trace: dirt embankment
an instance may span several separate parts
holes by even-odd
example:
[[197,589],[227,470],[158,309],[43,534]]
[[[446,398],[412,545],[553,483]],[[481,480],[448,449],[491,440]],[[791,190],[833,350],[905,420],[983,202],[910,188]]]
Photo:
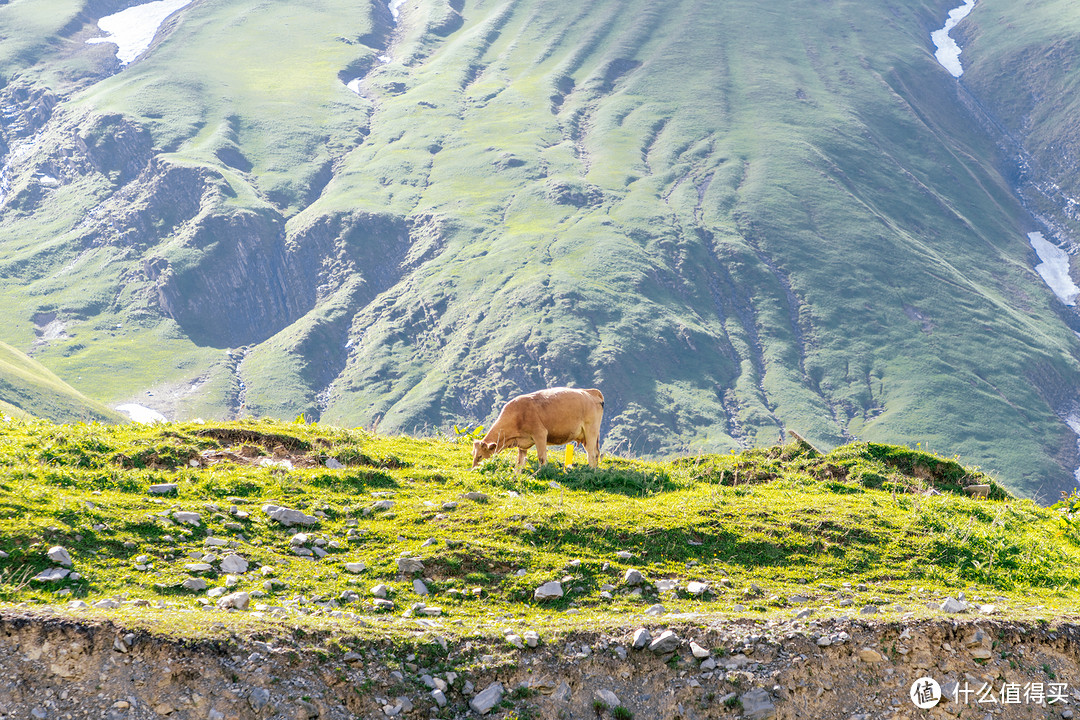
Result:
[[[535,649],[513,637],[508,641],[447,641],[429,632],[412,642],[287,635],[199,642],[177,641],[143,631],[130,632],[105,620],[82,621],[9,610],[0,616],[0,717],[74,720],[78,718],[179,718],[258,720],[270,718],[535,718],[569,720],[575,718],[703,719],[708,718],[1070,718],[1080,698],[1080,626],[962,620],[889,622],[843,619],[820,621],[726,621],[694,626],[650,622],[645,625],[655,641],[669,627],[676,633],[675,650],[660,652],[633,648],[636,625],[622,632],[543,638]],[[931,710],[917,709],[910,696],[913,683],[924,676],[936,680],[946,698]]]

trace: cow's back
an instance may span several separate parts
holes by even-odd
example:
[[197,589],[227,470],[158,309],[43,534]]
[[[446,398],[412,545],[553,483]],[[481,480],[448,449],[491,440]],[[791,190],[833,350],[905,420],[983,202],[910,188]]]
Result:
[[521,398],[530,400],[530,406],[535,415],[535,420],[546,432],[549,443],[559,444],[578,439],[586,428],[594,423],[598,425],[602,416],[603,400],[599,390],[585,390],[573,388],[554,388],[531,393]]

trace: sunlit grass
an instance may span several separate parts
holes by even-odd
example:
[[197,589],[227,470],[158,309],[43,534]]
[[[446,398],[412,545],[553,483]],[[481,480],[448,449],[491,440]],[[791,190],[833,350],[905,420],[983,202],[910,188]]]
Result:
[[[990,500],[970,499],[960,492],[960,483],[990,482],[985,476],[928,452],[895,446],[855,444],[823,456],[798,443],[738,454],[687,456],[659,463],[606,457],[598,468],[531,465],[517,476],[507,455],[472,470],[468,439],[398,437],[310,424],[253,421],[215,425],[200,424],[63,426],[9,419],[0,425],[0,551],[0,574],[14,579],[53,566],[45,554],[53,544],[68,548],[80,577],[45,587],[35,582],[4,584],[0,601],[38,605],[117,597],[192,611],[206,595],[179,587],[188,577],[204,577],[209,588],[224,587],[225,573],[185,570],[205,553],[239,553],[252,564],[234,589],[266,594],[252,603],[312,609],[330,601],[376,628],[389,628],[417,601],[442,608],[447,632],[482,632],[494,612],[554,629],[616,625],[660,602],[667,612],[704,613],[711,616],[787,617],[803,604],[788,598],[804,594],[820,616],[850,612],[873,603],[888,615],[934,614],[925,603],[961,592],[1009,617],[1074,615],[1080,579],[1080,545],[1056,512],[1012,497],[994,484]],[[269,520],[260,508],[269,502],[320,516],[315,527],[286,529]],[[421,598],[396,566],[403,553],[422,557],[429,596]],[[316,560],[293,554],[289,539],[300,530],[323,540],[326,557]],[[240,626],[333,622],[290,613],[284,619],[250,614],[236,621]],[[549,580],[562,580],[566,596],[552,603],[534,602],[532,590]],[[389,585],[396,609],[387,615],[372,611],[370,587]],[[648,583],[636,594],[621,580],[630,567],[642,570]],[[174,522],[174,509],[201,513],[197,527]],[[707,582],[711,590],[702,598],[685,593],[688,580]],[[177,491],[163,496],[148,495],[150,484],[176,483]],[[681,590],[658,593],[655,582],[675,579]],[[347,561],[367,565],[360,575],[344,571]],[[179,634],[207,632],[208,618]],[[230,452],[245,460],[206,465]],[[258,463],[290,459],[293,469]],[[373,509],[376,500],[392,500],[390,509]],[[135,619],[151,611],[129,608]],[[326,468],[330,457],[346,467]],[[269,577],[282,586],[263,588]]]

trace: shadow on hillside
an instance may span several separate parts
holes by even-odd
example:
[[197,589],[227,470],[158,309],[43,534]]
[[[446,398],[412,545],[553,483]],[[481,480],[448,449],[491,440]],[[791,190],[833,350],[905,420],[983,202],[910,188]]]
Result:
[[674,482],[669,474],[663,471],[643,470],[618,459],[607,459],[602,467],[594,468],[584,464],[567,469],[550,462],[538,470],[535,475],[538,480],[555,481],[570,490],[599,491],[620,494],[635,497],[640,497],[677,489],[679,485]]

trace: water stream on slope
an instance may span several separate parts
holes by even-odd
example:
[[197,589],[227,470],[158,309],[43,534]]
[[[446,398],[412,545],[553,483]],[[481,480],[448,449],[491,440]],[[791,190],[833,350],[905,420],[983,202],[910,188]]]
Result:
[[[392,17],[394,29],[396,29],[399,23],[400,17],[400,8],[407,0],[388,0],[387,7]],[[345,84],[348,89],[358,95],[362,95],[361,82],[364,76],[360,76],[351,80]],[[391,61],[390,55],[385,53],[376,57],[380,62],[385,64]]]
[[116,55],[122,66],[133,61],[149,47],[162,23],[173,13],[189,4],[192,0],[154,0],[99,19],[98,26],[104,32],[108,34],[104,37],[92,38],[85,41],[90,44],[109,43],[117,45]]
[[[1041,232],[1029,232],[1027,236],[1040,261],[1034,268],[1058,299],[1066,306],[1075,307],[1080,296],[1080,289],[1070,275],[1069,253],[1045,239]],[[943,27],[931,33],[931,39],[936,48],[935,58],[953,77],[958,78],[964,73],[959,57],[963,50],[949,34],[975,7],[977,0],[964,0],[963,4],[951,10]],[[1077,446],[1080,451],[1080,409],[1074,409],[1066,414],[1063,419],[1066,424],[1077,436]],[[1074,470],[1074,476],[1080,484],[1080,466]]]
[[963,71],[959,58],[962,50],[949,34],[958,23],[971,12],[975,5],[976,0],[965,0],[964,4],[951,10],[943,27],[931,33],[931,39],[937,49],[934,56],[942,66],[955,77],[960,77]]

